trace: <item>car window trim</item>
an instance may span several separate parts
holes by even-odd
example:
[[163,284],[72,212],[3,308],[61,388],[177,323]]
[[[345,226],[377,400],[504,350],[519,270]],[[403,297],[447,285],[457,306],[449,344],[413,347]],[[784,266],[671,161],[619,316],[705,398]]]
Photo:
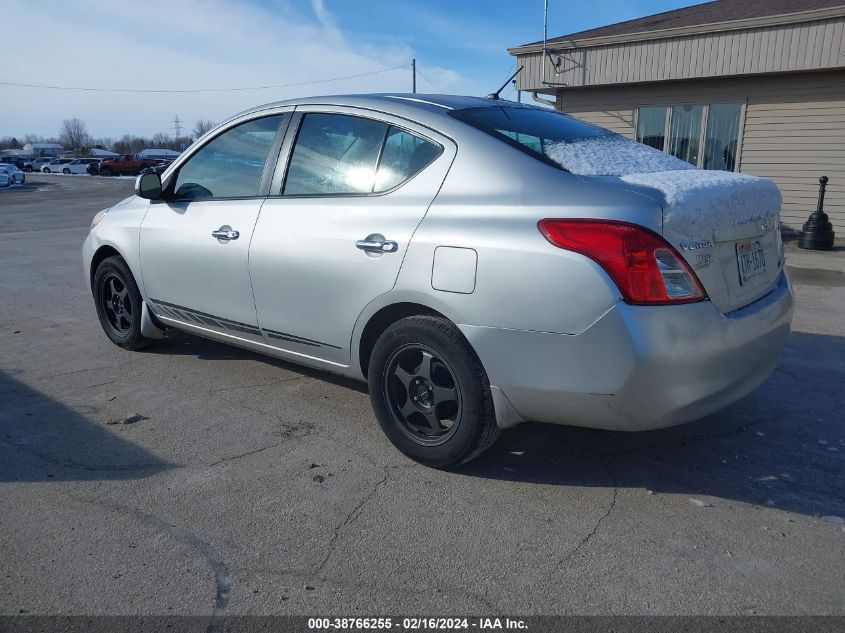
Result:
[[[250,200],[266,198],[271,185],[270,180],[275,170],[278,157],[277,147],[280,147],[285,136],[293,113],[293,109],[287,109],[278,111],[251,113],[256,116],[248,116],[230,121],[230,124],[192,150],[188,155],[173,163],[177,166],[167,177],[162,190],[162,199],[153,202],[176,203],[245,200]],[[274,138],[267,155],[256,195],[202,198],[191,199],[171,197],[175,192],[172,191],[182,167],[207,145],[229,131],[243,124],[275,116],[281,116]]]
[[[300,111],[298,107],[288,128],[287,137],[282,145],[281,152],[277,165],[283,164],[283,169],[277,169],[267,198],[295,199],[318,198],[343,198],[376,197],[390,194],[402,187],[415,178],[445,154],[445,146],[437,140],[403,125],[375,116],[344,111],[322,110],[314,110]],[[284,188],[296,141],[301,129],[302,120],[306,114],[332,114],[369,119],[385,124],[387,127],[379,153],[374,174],[377,174],[383,152],[391,127],[408,133],[436,145],[439,149],[438,154],[424,167],[411,176],[387,190],[374,192],[375,178],[370,192],[325,193],[307,194],[284,194]],[[385,114],[374,110],[362,110],[366,113]],[[283,162],[280,156],[284,156]]]

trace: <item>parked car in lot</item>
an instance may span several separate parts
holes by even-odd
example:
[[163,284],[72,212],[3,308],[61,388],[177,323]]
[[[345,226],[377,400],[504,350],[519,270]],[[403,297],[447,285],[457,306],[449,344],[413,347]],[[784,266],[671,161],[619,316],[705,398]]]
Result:
[[9,163],[0,164],[0,172],[7,174],[11,184],[21,184],[25,183],[26,178],[24,173],[16,165]]
[[142,169],[155,166],[158,162],[157,160],[147,159],[138,159],[131,155],[124,155],[117,158],[102,161],[99,166],[99,172],[101,176],[126,175],[138,175]]
[[120,347],[137,350],[173,328],[368,382],[371,402],[380,426],[398,449],[424,464],[449,468],[472,459],[493,443],[499,430],[525,420],[629,431],[660,428],[702,418],[734,402],[760,385],[773,372],[790,330],[794,299],[785,275],[778,223],[780,194],[770,180],[704,170],[556,111],[492,99],[398,94],[305,99],[264,106],[235,116],[177,159],[161,176],[153,172],[137,178],[136,195],[96,214],[83,248],[84,272],[105,334]]
[[27,173],[35,171],[41,171],[41,167],[51,162],[52,158],[37,157],[37,158],[26,160],[22,169]]
[[75,159],[71,158],[59,158],[51,160],[41,167],[41,173],[62,173],[64,168]]
[[100,163],[100,159],[92,158],[78,158],[80,159],[75,159],[65,165],[62,166],[61,173],[66,174],[87,174],[89,166],[93,165],[97,165]]
[[7,156],[2,156],[4,157],[0,157],[0,164],[10,164],[15,165],[19,169],[23,169],[26,162],[25,158],[15,156],[11,157]]
[[4,171],[0,171],[0,187],[4,188],[9,187],[12,183],[10,176]]

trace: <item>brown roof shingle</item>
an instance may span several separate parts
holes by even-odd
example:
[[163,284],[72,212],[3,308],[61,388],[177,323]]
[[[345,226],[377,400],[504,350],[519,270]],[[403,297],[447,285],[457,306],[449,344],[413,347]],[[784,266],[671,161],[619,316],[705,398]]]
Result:
[[845,0],[717,0],[702,4],[657,14],[549,39],[548,43],[553,43],[576,39],[587,39],[610,36],[623,35],[733,21],[746,19],[767,17],[835,7],[845,6]]

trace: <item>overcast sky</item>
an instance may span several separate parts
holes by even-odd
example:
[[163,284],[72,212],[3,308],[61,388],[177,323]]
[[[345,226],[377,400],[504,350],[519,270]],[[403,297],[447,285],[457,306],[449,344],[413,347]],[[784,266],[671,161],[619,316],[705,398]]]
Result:
[[[94,137],[118,137],[124,134],[174,133],[173,120],[178,113],[188,133],[197,119],[220,121],[241,110],[267,102],[304,95],[411,90],[410,60],[418,58],[418,92],[441,92],[482,95],[494,90],[514,69],[514,60],[504,49],[542,38],[543,0],[191,0],[23,1],[2,3],[5,63],[0,70],[0,82],[100,88],[175,89],[231,88],[299,83],[403,67],[395,70],[347,80],[283,88],[229,92],[169,94],[141,94],[13,87],[0,84],[0,136],[34,134],[57,136],[63,118],[81,117]],[[694,4],[687,0],[550,0],[550,37]]]

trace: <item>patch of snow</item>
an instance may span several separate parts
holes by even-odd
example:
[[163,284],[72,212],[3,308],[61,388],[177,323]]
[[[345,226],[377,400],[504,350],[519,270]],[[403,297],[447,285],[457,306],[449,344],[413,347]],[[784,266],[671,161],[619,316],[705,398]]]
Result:
[[672,229],[688,235],[712,235],[714,228],[725,228],[737,224],[760,221],[765,222],[779,215],[781,203],[781,195],[776,185],[770,180],[743,174],[713,170],[701,170],[686,162],[643,144],[615,134],[607,136],[551,144],[546,150],[547,156],[575,175],[608,177],[610,183],[630,185],[660,203],[664,210],[664,222],[671,225]]
[[549,145],[545,151],[546,155],[567,170],[577,175],[588,176],[622,176],[636,174],[697,169],[693,165],[646,145],[631,140],[617,134],[605,136],[580,139],[570,142],[561,142]]
[[780,213],[781,195],[776,185],[770,180],[753,176],[720,171],[692,169],[686,170],[624,175],[621,180],[627,183],[647,187],[660,193],[664,210],[664,223],[673,225],[673,229],[689,235],[699,235],[712,234],[713,229],[752,222],[766,222]]
[[699,499],[693,498],[689,498],[689,502],[694,506],[702,508],[713,507],[713,505],[705,501]]

